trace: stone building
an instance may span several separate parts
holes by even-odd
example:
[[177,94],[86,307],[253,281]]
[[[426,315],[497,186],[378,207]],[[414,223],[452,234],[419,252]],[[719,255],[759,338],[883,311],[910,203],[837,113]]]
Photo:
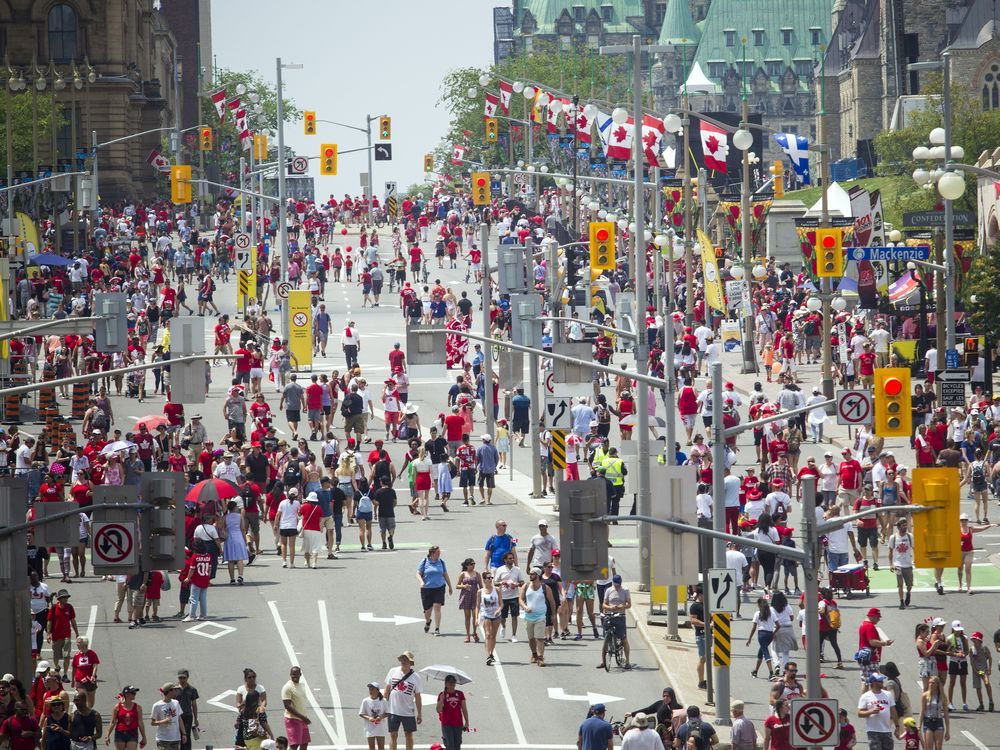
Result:
[[[73,168],[74,156],[90,150],[92,131],[96,131],[98,143],[174,124],[176,101],[180,100],[182,109],[197,105],[198,78],[196,65],[192,65],[192,75],[183,77],[180,92],[175,92],[175,61],[184,62],[177,40],[183,37],[186,43],[192,30],[207,28],[209,4],[207,0],[169,0],[170,14],[156,10],[151,0],[0,0],[0,45],[15,77],[24,77],[27,87],[11,96],[31,96],[37,80],[44,77],[48,93],[54,91],[64,124],[53,137],[40,134],[37,151],[39,167]],[[154,195],[158,190],[156,172],[145,163],[148,153],[161,145],[161,134],[154,133],[99,149],[101,200]],[[15,164],[16,173],[31,172],[35,164]],[[170,24],[185,19],[178,32]]]
[[630,43],[633,35],[637,33],[644,37],[644,42],[653,41],[659,32],[668,0],[513,0],[513,15],[515,50],[530,52],[538,41],[558,42],[566,51],[577,45],[595,49],[601,45]]

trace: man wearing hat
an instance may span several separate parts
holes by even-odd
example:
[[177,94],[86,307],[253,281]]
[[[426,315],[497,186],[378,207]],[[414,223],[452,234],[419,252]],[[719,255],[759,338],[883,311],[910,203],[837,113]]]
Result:
[[191,750],[192,739],[197,739],[199,725],[197,701],[200,697],[198,691],[189,681],[189,670],[180,668],[177,673],[177,690],[174,696],[180,705],[181,711],[181,721],[182,735],[181,750]]
[[661,738],[654,730],[656,716],[647,716],[643,711],[633,715],[630,720],[630,728],[625,732],[621,746],[622,750],[647,750],[651,748],[657,748],[657,743],[662,744]]
[[605,720],[606,709],[605,705],[600,703],[591,706],[587,718],[581,724],[578,731],[577,747],[581,750],[612,750],[613,746],[614,730],[611,724]]
[[423,686],[423,678],[414,670],[415,658],[412,651],[405,650],[398,657],[399,666],[391,668],[385,678],[385,686],[383,693],[388,699],[389,706],[388,715],[388,726],[391,750],[397,750],[398,731],[402,727],[404,733],[406,750],[413,750],[413,736],[418,724],[422,723],[422,707],[421,694]]
[[865,727],[870,750],[892,750],[894,733],[897,737],[900,733],[900,721],[893,696],[882,689],[885,681],[885,676],[875,671],[866,676],[868,690],[859,698],[857,716],[865,720]]
[[904,609],[910,604],[913,581],[914,560],[913,545],[914,541],[912,535],[908,530],[908,518],[901,517],[896,520],[896,531],[888,538],[888,549],[889,565],[895,572],[900,603],[899,608]]
[[207,439],[207,431],[202,422],[202,416],[199,412],[191,416],[191,422],[186,425],[182,432],[182,448],[185,443],[190,452],[189,459],[192,463],[196,462]]
[[877,626],[881,619],[881,613],[878,608],[872,607],[867,612],[866,617],[859,626],[859,650],[867,649],[871,652],[868,664],[861,664],[862,678],[873,673],[877,673],[881,660],[882,648],[894,644],[892,639],[883,640]]
[[976,631],[970,635],[971,646],[969,654],[969,659],[972,676],[972,686],[976,691],[979,705],[976,710],[980,712],[984,711],[982,688],[985,683],[989,706],[989,711],[993,712],[995,707],[992,688],[990,680],[992,669],[992,655],[988,647],[984,647],[983,642],[984,637],[982,632]]
[[[614,628],[618,637],[622,641],[625,655],[625,670],[631,669],[630,656],[630,646],[626,627],[625,612],[630,609],[632,604],[629,590],[622,585],[622,577],[615,573],[612,577],[612,585],[605,590],[601,606],[601,613],[611,615],[608,626]],[[602,648],[602,660],[598,668],[605,670],[608,656],[607,651],[607,641],[605,641]]]
[[174,682],[167,682],[161,688],[162,699],[153,704],[151,710],[150,723],[155,729],[156,750],[180,750],[181,743],[186,740],[186,734],[181,725],[181,719],[182,711],[180,703],[176,700],[176,695],[179,688]]
[[60,659],[63,663],[63,682],[69,682],[68,675],[71,653],[70,635],[71,631],[78,638],[80,634],[76,622],[75,609],[69,604],[70,594],[66,589],[60,589],[56,595],[57,602],[51,605],[47,620],[47,634],[53,650],[53,668],[58,669]]

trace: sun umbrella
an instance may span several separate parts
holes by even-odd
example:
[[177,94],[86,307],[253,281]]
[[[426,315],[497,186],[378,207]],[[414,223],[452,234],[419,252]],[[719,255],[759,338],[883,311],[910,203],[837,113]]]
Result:
[[124,440],[112,442],[102,448],[100,452],[101,455],[108,455],[135,447],[135,443]]
[[473,682],[471,678],[467,673],[452,666],[446,665],[434,664],[418,670],[419,673],[428,679],[437,680],[443,680],[449,676],[455,676],[457,684],[462,685]]
[[202,505],[209,503],[216,503],[236,497],[240,494],[239,488],[233,483],[227,480],[216,478],[210,478],[197,483],[190,488],[185,496],[185,501],[196,502]]
[[140,425],[145,425],[150,432],[154,432],[160,425],[169,425],[169,419],[164,415],[161,414],[157,415],[151,415],[143,417],[137,420],[133,432],[139,433]]
[[75,260],[51,253],[41,253],[29,256],[28,264],[33,265],[62,266],[70,266]]
[[[638,417],[635,413],[624,418],[620,421],[620,425],[627,426],[636,426],[638,423]],[[660,427],[666,427],[665,420],[661,417],[653,415],[649,415],[649,421],[650,425],[654,425]]]

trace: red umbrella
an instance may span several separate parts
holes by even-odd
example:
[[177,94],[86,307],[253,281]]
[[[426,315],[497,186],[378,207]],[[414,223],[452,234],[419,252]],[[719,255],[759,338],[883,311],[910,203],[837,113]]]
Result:
[[236,497],[240,494],[239,488],[233,483],[227,480],[215,478],[210,478],[194,485],[188,490],[184,501],[198,503],[203,513],[208,510],[215,514],[222,505],[224,501]]
[[155,432],[160,425],[169,425],[169,419],[164,415],[161,414],[157,415],[151,415],[143,417],[137,420],[133,431],[137,433],[139,432],[140,425],[146,424],[147,429],[151,432]]

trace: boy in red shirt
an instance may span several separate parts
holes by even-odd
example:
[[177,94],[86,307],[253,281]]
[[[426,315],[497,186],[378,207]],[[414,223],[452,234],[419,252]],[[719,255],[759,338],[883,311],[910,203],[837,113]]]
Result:
[[[205,550],[205,543],[196,539],[193,554],[188,558],[180,576],[182,582],[190,585],[190,598],[191,610],[189,615],[182,622],[188,622],[207,619],[207,591],[210,584],[211,566],[211,557]],[[199,605],[201,613],[198,617]]]

